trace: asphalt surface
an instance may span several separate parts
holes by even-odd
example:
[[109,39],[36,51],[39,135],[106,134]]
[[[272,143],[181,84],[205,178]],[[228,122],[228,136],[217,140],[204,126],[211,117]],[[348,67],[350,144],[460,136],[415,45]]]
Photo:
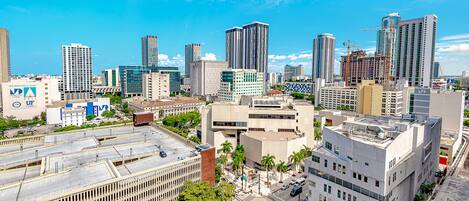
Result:
[[[294,185],[290,184],[291,180],[297,179],[299,177],[293,177],[288,179],[284,180],[282,184],[281,183],[277,184],[272,187],[272,192],[269,196],[272,200],[281,201],[297,201],[305,199],[307,195],[308,190],[306,184],[305,186],[305,182],[302,186],[303,186],[302,193],[299,194],[293,197],[289,195],[292,190]],[[283,185],[287,185],[288,184],[289,185],[287,189],[283,190],[281,189]]]

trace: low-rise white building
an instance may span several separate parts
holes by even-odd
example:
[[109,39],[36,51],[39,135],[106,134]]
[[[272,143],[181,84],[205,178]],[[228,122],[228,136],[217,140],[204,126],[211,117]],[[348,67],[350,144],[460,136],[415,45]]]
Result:
[[59,101],[61,96],[59,89],[59,79],[52,77],[40,77],[36,78],[26,78],[14,79],[8,82],[2,83],[2,97],[3,117],[14,117],[17,119],[32,119],[35,117],[40,116],[42,112],[45,112],[46,106],[52,104],[53,101]]
[[323,107],[327,109],[336,109],[340,106],[348,106],[352,111],[356,111],[357,107],[357,99],[358,93],[356,88],[346,87],[330,86],[332,87],[321,87],[319,90],[319,103]]
[[305,161],[305,166],[308,173],[307,187],[311,190],[309,200],[319,201],[340,200],[354,201],[369,200],[383,201],[388,200],[413,200],[422,184],[435,182],[434,176],[438,168],[438,161],[441,126],[441,118],[403,119],[387,117],[365,117],[361,116],[345,122],[339,126],[325,127],[323,131],[322,145],[314,149],[312,156]]
[[102,112],[110,110],[110,98],[98,98],[90,100],[75,100],[61,101],[55,102],[51,105],[47,107],[46,112],[47,124],[52,124],[64,126],[68,126],[72,125],[79,126],[86,122],[86,115],[94,114],[97,118],[101,118]]
[[151,73],[143,74],[142,77],[142,84],[143,90],[142,88],[144,98],[148,100],[155,100],[165,98],[170,96],[170,76],[169,74],[165,74],[158,72],[149,72]]
[[313,128],[313,124],[314,106],[306,102],[300,101],[294,101],[291,96],[255,97],[244,96],[237,102],[214,103],[202,109],[202,121],[201,125],[202,135],[202,143],[207,143],[213,145],[220,154],[222,144],[226,141],[231,142],[234,148],[239,144],[244,145],[246,160],[246,164],[252,167],[260,167],[260,162],[263,156],[270,154],[274,155],[277,161],[287,161],[292,152],[301,150],[304,145],[312,147],[314,145]]
[[152,112],[155,120],[162,119],[168,116],[181,114],[189,112],[200,112],[202,107],[206,103],[196,98],[188,97],[178,97],[176,98],[172,98],[156,100],[150,101],[139,98],[134,98],[128,102],[130,108],[137,112]]
[[403,106],[403,92],[399,90],[386,90],[382,92],[382,116],[401,116],[403,111],[402,104]]

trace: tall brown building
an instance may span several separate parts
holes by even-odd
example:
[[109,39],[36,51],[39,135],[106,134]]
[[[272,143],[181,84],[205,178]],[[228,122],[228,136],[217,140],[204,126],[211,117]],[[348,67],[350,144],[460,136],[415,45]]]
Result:
[[[350,56],[350,72],[347,80],[347,86],[355,86],[363,80],[374,80],[381,85],[386,79],[386,66],[389,61],[386,56],[367,56],[366,52],[362,50],[353,51]],[[346,66],[346,56],[342,56],[341,61],[341,71],[342,79],[345,80],[346,74],[345,68]],[[391,79],[392,81],[392,74]]]
[[5,28],[0,28],[0,82],[8,82],[10,79],[11,72],[10,65],[10,60],[9,41],[9,37],[8,30],[4,29]]

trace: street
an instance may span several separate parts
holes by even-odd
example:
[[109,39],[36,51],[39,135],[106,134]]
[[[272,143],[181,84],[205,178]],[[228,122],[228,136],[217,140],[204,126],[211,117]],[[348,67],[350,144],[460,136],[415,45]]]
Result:
[[[278,201],[296,201],[305,199],[307,195],[308,190],[306,185],[303,184],[302,188],[302,193],[294,197],[290,197],[290,193],[292,190],[294,185],[290,184],[291,181],[298,178],[299,177],[290,177],[281,183],[275,184],[272,188],[272,193],[268,196],[272,199]],[[287,189],[283,190],[281,188],[284,184],[287,185],[288,183],[289,187]]]

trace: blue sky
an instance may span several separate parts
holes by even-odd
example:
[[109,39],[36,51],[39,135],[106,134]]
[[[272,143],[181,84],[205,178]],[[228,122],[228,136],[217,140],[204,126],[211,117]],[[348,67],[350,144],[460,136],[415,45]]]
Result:
[[269,53],[269,71],[280,72],[284,64],[302,64],[306,67],[305,72],[310,75],[312,39],[316,35],[323,32],[333,33],[336,37],[336,53],[337,57],[344,53],[342,42],[349,40],[370,52],[374,52],[376,37],[375,27],[379,26],[381,17],[391,12],[399,12],[404,20],[430,14],[436,14],[439,18],[437,37],[436,60],[443,64],[444,74],[459,75],[462,70],[469,70],[469,9],[469,1],[465,0],[308,0],[204,0],[86,0],[74,1],[52,0],[0,0],[0,26],[10,30],[10,41],[12,70],[14,74],[39,73],[61,74],[61,45],[78,42],[93,47],[93,69],[96,74],[103,69],[120,65],[141,64],[140,37],[144,35],[157,35],[159,39],[160,62],[164,65],[176,65],[183,69],[184,45],[188,43],[201,43],[205,59],[225,60],[225,30],[234,26],[241,26],[253,21],[262,21],[270,24]]

